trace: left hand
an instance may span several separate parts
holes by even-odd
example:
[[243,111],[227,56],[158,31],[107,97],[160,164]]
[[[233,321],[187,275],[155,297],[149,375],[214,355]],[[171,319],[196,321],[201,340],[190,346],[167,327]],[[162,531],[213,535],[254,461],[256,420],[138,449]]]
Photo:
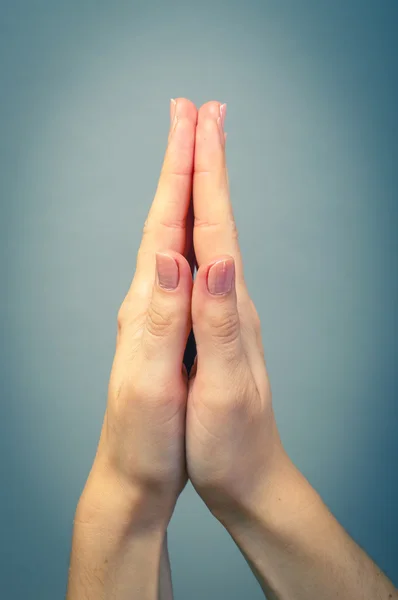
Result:
[[219,514],[226,506],[233,507],[254,498],[256,486],[266,480],[272,469],[284,454],[274,418],[269,381],[265,366],[259,318],[245,283],[236,227],[231,207],[225,155],[225,142],[222,124],[224,116],[218,102],[209,102],[199,109],[197,126],[193,188],[194,224],[194,248],[199,269],[194,284],[192,299],[192,320],[197,349],[197,362],[191,373],[187,410],[187,460],[189,476],[194,486],[212,512]]

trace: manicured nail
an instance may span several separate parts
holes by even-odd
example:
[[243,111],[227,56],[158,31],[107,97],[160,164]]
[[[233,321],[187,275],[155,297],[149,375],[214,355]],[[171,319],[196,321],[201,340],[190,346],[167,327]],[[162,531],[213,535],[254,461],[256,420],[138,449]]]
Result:
[[175,99],[171,98],[173,99],[170,99],[170,128],[172,128],[175,120],[177,103]]
[[159,286],[167,290],[173,290],[177,288],[179,281],[179,270],[178,265],[174,258],[166,254],[158,253],[156,255],[156,266]]
[[223,259],[216,262],[210,267],[207,277],[207,283],[208,291],[213,295],[223,295],[228,293],[231,291],[235,274],[235,268],[234,261],[231,257],[227,259]]
[[221,142],[224,146],[226,140],[226,136],[224,132],[224,126],[226,115],[227,106],[225,102],[224,104],[220,105],[219,112],[220,110],[220,115],[217,120],[218,125],[220,133]]
[[227,104],[225,103],[220,106],[220,122],[222,130],[224,131],[224,125],[226,116],[227,108]]

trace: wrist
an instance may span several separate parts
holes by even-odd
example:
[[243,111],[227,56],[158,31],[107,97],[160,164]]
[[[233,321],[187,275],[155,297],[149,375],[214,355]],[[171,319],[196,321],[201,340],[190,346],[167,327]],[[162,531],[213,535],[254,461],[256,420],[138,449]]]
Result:
[[161,581],[162,566],[166,549],[166,520],[151,513],[140,490],[123,490],[117,480],[107,474],[106,478],[92,470],[77,506],[75,514],[67,596],[67,600],[77,600],[83,597],[89,600],[112,597],[125,597],[125,590],[135,591],[139,590],[148,598],[158,598]]
[[158,598],[160,591],[172,585],[166,580],[167,570],[167,528],[169,517],[161,506],[161,499],[155,494],[149,494],[137,486],[123,484],[116,472],[95,461],[77,506],[75,514],[67,596],[67,600],[76,600],[84,596],[88,600],[101,597],[124,597],[122,590],[139,591],[147,598]]
[[166,494],[156,489],[142,486],[135,482],[127,481],[105,460],[97,456],[92,467],[77,505],[75,516],[75,524],[80,523],[91,524],[95,526],[121,530],[126,527],[128,531],[132,528],[140,531],[165,533],[176,503],[176,499],[172,493]]
[[281,445],[275,452],[264,473],[259,476],[255,486],[249,492],[240,494],[239,497],[230,498],[215,510],[211,512],[230,531],[238,531],[254,527],[261,529],[264,534],[273,537],[285,538],[291,534],[291,521],[299,522],[298,515],[302,519],[311,519],[312,514],[325,507],[318,493],[314,490],[305,477],[293,463]]

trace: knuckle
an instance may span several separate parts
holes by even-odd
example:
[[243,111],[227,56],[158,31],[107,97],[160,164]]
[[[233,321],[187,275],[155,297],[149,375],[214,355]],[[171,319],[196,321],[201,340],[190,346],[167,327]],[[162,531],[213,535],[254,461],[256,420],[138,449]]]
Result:
[[150,334],[155,338],[161,338],[166,336],[173,329],[174,321],[174,317],[170,309],[166,309],[160,306],[156,303],[152,302],[149,307],[147,315],[147,329]]
[[174,217],[166,218],[162,218],[159,222],[160,226],[164,227],[165,229],[178,230],[185,230],[185,217],[179,217],[176,215],[172,216]]
[[[233,240],[238,241],[239,235],[237,225],[235,220],[232,214],[230,214],[221,220],[211,220],[194,216],[194,229],[199,230],[210,231],[215,234],[223,231],[227,230],[231,236]],[[202,171],[202,173],[207,173],[207,171]]]
[[[199,229],[215,229],[220,228],[221,224],[219,221],[211,221],[207,219],[201,218],[195,215],[194,220],[194,228]],[[203,174],[206,171],[202,171]],[[197,170],[196,173],[197,175]]]
[[[170,210],[169,215],[161,216],[157,218],[153,215],[149,215],[146,220],[144,225],[142,234],[144,238],[155,234],[159,229],[163,228],[167,230],[184,230],[186,223],[186,217],[173,214],[176,211]],[[183,173],[171,172],[166,174],[170,177],[178,177],[183,175]],[[171,203],[170,208],[175,208]]]
[[[174,160],[174,162],[171,158],[163,164],[161,172],[161,179],[177,179],[186,178],[191,175],[191,170],[189,164],[179,162]],[[184,121],[179,121],[179,126],[180,128]]]
[[231,344],[238,338],[239,332],[239,319],[236,311],[230,310],[225,310],[220,313],[207,315],[208,325],[210,327],[212,338],[225,344]]

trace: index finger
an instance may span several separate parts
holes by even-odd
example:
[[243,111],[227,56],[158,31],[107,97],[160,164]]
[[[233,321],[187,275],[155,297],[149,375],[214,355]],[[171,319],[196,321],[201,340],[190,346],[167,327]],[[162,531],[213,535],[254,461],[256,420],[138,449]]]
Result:
[[236,280],[238,285],[243,282],[243,275],[242,260],[238,242],[237,230],[230,199],[225,151],[225,140],[223,124],[226,112],[226,105],[213,101],[207,103],[200,108],[197,121],[193,185],[193,202],[195,219],[194,224],[194,246],[198,265],[208,263],[218,256],[227,255],[233,256],[236,268]]

